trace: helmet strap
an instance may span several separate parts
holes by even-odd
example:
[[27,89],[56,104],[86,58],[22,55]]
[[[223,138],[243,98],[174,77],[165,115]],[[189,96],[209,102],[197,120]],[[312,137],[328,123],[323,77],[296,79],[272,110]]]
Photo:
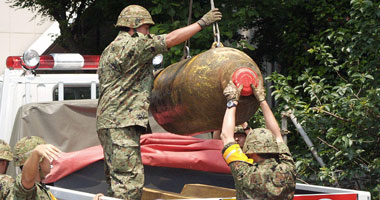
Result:
[[129,32],[130,30],[130,28],[128,27],[116,27],[120,30],[119,31]]
[[39,171],[40,181],[41,183],[43,179],[44,181],[45,177],[45,176],[42,171],[41,166],[39,166]]

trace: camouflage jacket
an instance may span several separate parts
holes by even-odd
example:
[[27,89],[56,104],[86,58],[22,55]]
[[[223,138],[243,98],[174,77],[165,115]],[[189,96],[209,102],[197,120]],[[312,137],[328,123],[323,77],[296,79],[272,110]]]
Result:
[[19,174],[16,179],[12,188],[7,198],[7,200],[55,200],[55,198],[51,193],[47,187],[40,183],[36,183],[31,189],[28,189],[24,188],[21,182],[21,178],[22,174]]
[[4,174],[0,174],[0,200],[7,199],[6,197],[8,196],[10,191],[14,184],[14,179],[10,176]]
[[144,35],[140,33],[136,33],[132,36],[121,30],[115,39],[103,52],[100,59],[98,71],[100,87],[99,88],[100,93],[97,111],[97,130],[105,128],[119,128],[138,125],[146,128],[148,121],[148,109],[150,104],[149,99],[153,85],[153,68],[152,61],[153,57],[160,53],[168,52],[166,44],[166,35],[151,35],[153,34]]
[[246,162],[235,161],[229,164],[235,182],[235,186],[237,193],[237,199],[268,199],[273,200],[282,199],[293,199],[295,188],[296,171],[293,159],[288,148],[284,143],[280,142],[278,145],[280,152],[278,159],[273,158],[267,159],[260,163],[256,163],[250,164]]

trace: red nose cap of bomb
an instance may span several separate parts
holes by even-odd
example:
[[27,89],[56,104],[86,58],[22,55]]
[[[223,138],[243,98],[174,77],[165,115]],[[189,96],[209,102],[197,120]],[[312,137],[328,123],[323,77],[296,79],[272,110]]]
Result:
[[241,85],[243,85],[243,87],[241,93],[242,96],[249,96],[253,94],[252,89],[250,85],[253,84],[256,88],[258,85],[258,78],[256,73],[253,69],[244,67],[237,70],[233,73],[232,78],[233,83],[238,87]]

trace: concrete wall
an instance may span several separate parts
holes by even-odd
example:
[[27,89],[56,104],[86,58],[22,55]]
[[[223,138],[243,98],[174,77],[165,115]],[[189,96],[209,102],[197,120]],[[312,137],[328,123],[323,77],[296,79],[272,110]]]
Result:
[[0,0],[0,75],[4,72],[6,60],[7,56],[13,56],[22,55],[25,50],[37,39],[40,37],[40,36],[53,22],[45,18],[39,16],[34,19],[35,14],[25,9],[18,9],[10,8],[9,4],[5,3],[5,0]]

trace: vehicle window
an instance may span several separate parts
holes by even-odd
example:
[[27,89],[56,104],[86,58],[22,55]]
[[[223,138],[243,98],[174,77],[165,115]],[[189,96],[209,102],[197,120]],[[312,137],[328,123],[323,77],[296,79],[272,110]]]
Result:
[[[84,86],[65,86],[64,89],[64,100],[68,100],[85,99],[91,99],[91,88],[89,85],[88,87]],[[55,88],[53,92],[53,101],[58,101],[58,88]],[[98,98],[98,92],[96,92],[96,98]],[[95,91],[98,91],[98,87],[97,85],[97,90]]]

